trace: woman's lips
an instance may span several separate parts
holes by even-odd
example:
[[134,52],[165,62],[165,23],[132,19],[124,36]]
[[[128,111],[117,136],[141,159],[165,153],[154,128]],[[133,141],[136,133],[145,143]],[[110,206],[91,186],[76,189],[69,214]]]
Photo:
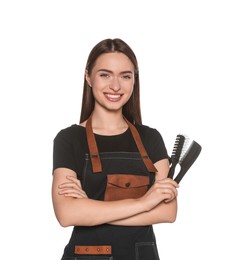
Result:
[[123,94],[116,94],[104,93],[105,97],[110,101],[113,102],[117,102],[121,100]]

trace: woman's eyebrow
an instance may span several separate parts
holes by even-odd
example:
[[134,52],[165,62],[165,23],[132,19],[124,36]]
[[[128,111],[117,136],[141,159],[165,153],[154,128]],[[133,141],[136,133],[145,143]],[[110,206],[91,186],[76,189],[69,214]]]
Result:
[[129,71],[122,71],[121,74],[133,74],[135,72],[131,71],[127,70]]
[[113,73],[111,70],[104,69],[101,69],[97,70],[97,72],[104,71],[104,72]]
[[[120,74],[128,74],[126,73],[132,74],[135,72],[128,70],[126,71],[121,71]],[[113,73],[113,71],[106,69],[99,69],[98,72],[102,71],[103,72]]]

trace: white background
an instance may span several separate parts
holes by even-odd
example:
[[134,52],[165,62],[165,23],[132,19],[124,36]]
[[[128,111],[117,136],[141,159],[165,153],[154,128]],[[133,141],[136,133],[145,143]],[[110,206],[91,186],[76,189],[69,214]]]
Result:
[[1,210],[1,246],[0,259],[11,259],[18,255],[20,259],[60,259],[64,248],[69,239],[71,228],[61,228],[55,218],[51,202],[52,160],[52,145],[53,139],[59,130],[79,121],[84,70],[87,57],[92,47],[102,39],[119,37],[126,41],[136,53],[140,66],[141,94],[143,123],[159,130],[164,138],[168,151],[172,151],[174,140],[178,133],[185,133],[202,145],[203,149],[200,156],[181,183],[179,193],[179,211],[176,223],[155,225],[161,259],[171,260],[180,259],[192,260],[217,259],[242,259],[241,246],[242,235],[241,190],[241,113],[242,107],[239,89],[242,85],[242,10],[240,1],[231,0],[175,1],[136,1],[128,0],[116,1],[112,0],[64,1],[6,1],[0,2],[0,98],[1,128],[0,132],[1,170],[0,206]]

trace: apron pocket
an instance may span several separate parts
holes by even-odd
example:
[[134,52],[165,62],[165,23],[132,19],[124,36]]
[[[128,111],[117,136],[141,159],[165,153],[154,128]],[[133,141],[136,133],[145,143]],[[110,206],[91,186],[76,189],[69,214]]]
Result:
[[149,183],[149,176],[134,175],[122,174],[110,174],[108,175],[107,176],[107,183],[104,198],[105,201],[113,201],[117,200],[134,198],[139,198],[145,194],[147,192]]
[[157,251],[156,244],[153,242],[139,242],[135,244],[135,260],[148,260],[146,259],[153,260],[159,260],[158,252]]

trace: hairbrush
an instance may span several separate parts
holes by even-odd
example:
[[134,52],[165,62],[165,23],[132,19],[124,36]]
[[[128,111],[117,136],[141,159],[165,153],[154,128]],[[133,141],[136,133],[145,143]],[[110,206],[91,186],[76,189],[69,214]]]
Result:
[[[178,183],[180,182],[186,173],[196,160],[198,157],[200,153],[202,148],[201,145],[196,142],[196,141],[192,140],[184,135],[177,135],[171,158],[171,163],[172,163],[169,171],[168,176],[169,177],[173,179]],[[180,168],[178,174],[174,177],[175,170],[176,166],[179,162]],[[183,136],[183,138],[181,137],[179,136]]]
[[177,135],[173,148],[172,154],[170,159],[171,165],[168,176],[169,178],[173,179],[176,167],[179,162],[181,154],[182,154],[182,150],[184,146],[185,141],[185,137],[186,136],[178,134],[180,135]]

